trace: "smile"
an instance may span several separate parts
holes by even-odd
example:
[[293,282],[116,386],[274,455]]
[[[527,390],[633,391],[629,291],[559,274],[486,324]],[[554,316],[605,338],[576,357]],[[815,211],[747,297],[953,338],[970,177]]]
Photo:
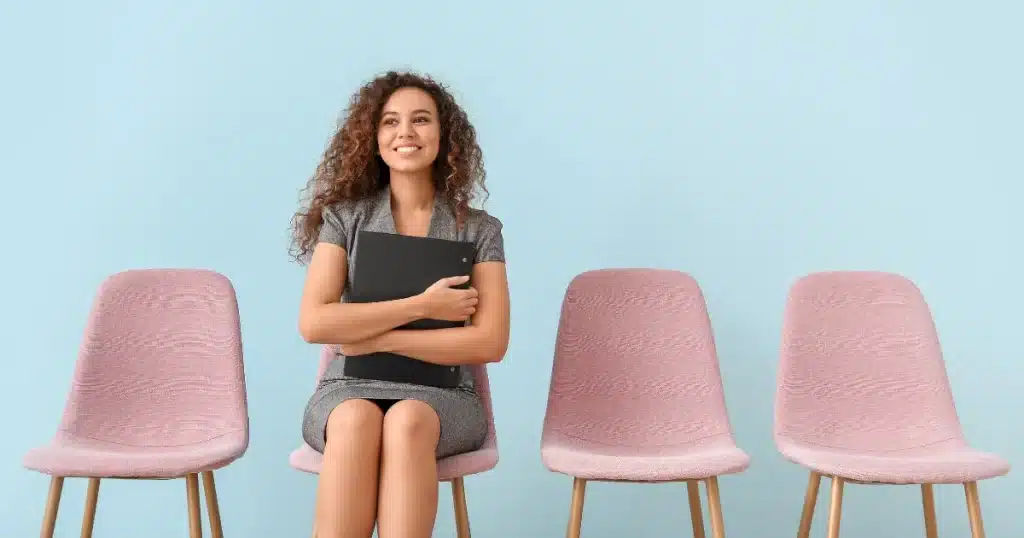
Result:
[[417,151],[422,148],[418,146],[403,146],[394,150],[399,153],[408,154]]

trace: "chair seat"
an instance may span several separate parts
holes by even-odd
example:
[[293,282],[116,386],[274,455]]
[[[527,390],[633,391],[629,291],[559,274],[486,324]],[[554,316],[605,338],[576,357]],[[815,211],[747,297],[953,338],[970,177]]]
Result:
[[643,448],[624,446],[612,446],[593,443],[549,432],[542,443],[541,454],[543,463],[549,470],[584,479],[654,482],[700,479],[741,472],[749,466],[750,457],[739,448],[729,436],[718,436],[680,446]]
[[94,440],[66,437],[58,437],[47,445],[30,450],[23,458],[23,464],[26,468],[53,476],[73,477],[124,478],[176,478],[192,473],[220,468],[241,457],[246,451],[249,437],[245,431],[239,431],[199,443],[175,446],[129,446]]
[[[491,470],[497,465],[498,459],[497,448],[485,446],[479,450],[442,459],[438,463],[439,479],[443,481],[449,480]],[[292,467],[298,470],[315,474],[319,473],[322,465],[322,455],[307,444],[304,443],[301,447],[293,451],[289,457],[289,462]]]
[[916,449],[879,453],[822,447],[781,439],[777,443],[781,454],[789,460],[824,475],[840,477],[857,482],[891,484],[947,484],[977,481],[1004,475],[1010,470],[1010,463],[997,455],[973,449],[959,440]]

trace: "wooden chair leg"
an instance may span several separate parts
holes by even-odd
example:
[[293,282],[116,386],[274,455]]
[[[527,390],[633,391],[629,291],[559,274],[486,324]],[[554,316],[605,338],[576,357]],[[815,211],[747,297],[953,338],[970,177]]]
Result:
[[968,482],[964,484],[965,491],[972,538],[985,538],[985,534],[982,517],[978,487],[977,482]]
[[805,500],[802,511],[798,531],[797,538],[809,538],[811,528],[822,476],[820,474],[811,470],[805,495]]
[[100,482],[100,478],[93,477],[89,479],[82,524],[81,534],[81,538],[92,538],[98,501],[98,497]]
[[454,510],[457,534],[457,538],[470,538],[471,534],[466,496],[465,492],[464,481],[462,477],[458,477],[451,480],[451,487],[453,498]]
[[718,485],[717,477],[711,477],[705,480],[707,491],[709,510],[709,514],[711,521],[712,534],[713,538],[724,538],[725,534],[724,525],[724,520],[721,503],[720,493]]
[[926,536],[926,538],[938,538],[937,523],[934,496],[932,484],[922,484],[921,486]]
[[211,533],[212,538],[223,538],[222,524],[220,514],[213,471],[203,471],[202,477]]
[[834,476],[832,477],[830,506],[827,537],[830,538],[839,538],[839,533],[841,516],[844,481],[841,477]]
[[202,524],[200,506],[199,478],[197,473],[190,473],[185,476],[189,521],[189,534],[190,538],[202,538]]
[[574,478],[571,503],[567,534],[567,538],[579,538],[581,531],[584,502],[586,483],[586,479]]
[[705,533],[698,481],[694,480],[687,480],[687,487],[688,499],[694,538],[705,538]]
[[55,526],[57,518],[59,505],[61,498],[64,477],[54,476],[51,479],[46,506],[45,508],[40,537],[43,538],[52,538],[55,530]]

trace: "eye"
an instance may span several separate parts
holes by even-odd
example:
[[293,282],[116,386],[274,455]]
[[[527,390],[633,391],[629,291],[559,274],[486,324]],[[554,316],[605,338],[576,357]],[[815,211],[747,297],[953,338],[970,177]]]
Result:
[[381,123],[384,125],[392,125],[396,123],[398,121],[393,118],[387,118]]
[[419,117],[414,120],[414,121],[418,123],[428,123],[430,122],[430,118],[426,117]]

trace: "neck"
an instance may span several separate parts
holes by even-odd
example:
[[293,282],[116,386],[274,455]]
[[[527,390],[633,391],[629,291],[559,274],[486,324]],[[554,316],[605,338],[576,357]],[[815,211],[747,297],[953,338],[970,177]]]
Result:
[[404,211],[428,210],[434,207],[435,188],[429,170],[424,173],[415,173],[411,174],[391,172],[390,177],[390,197],[394,208]]

